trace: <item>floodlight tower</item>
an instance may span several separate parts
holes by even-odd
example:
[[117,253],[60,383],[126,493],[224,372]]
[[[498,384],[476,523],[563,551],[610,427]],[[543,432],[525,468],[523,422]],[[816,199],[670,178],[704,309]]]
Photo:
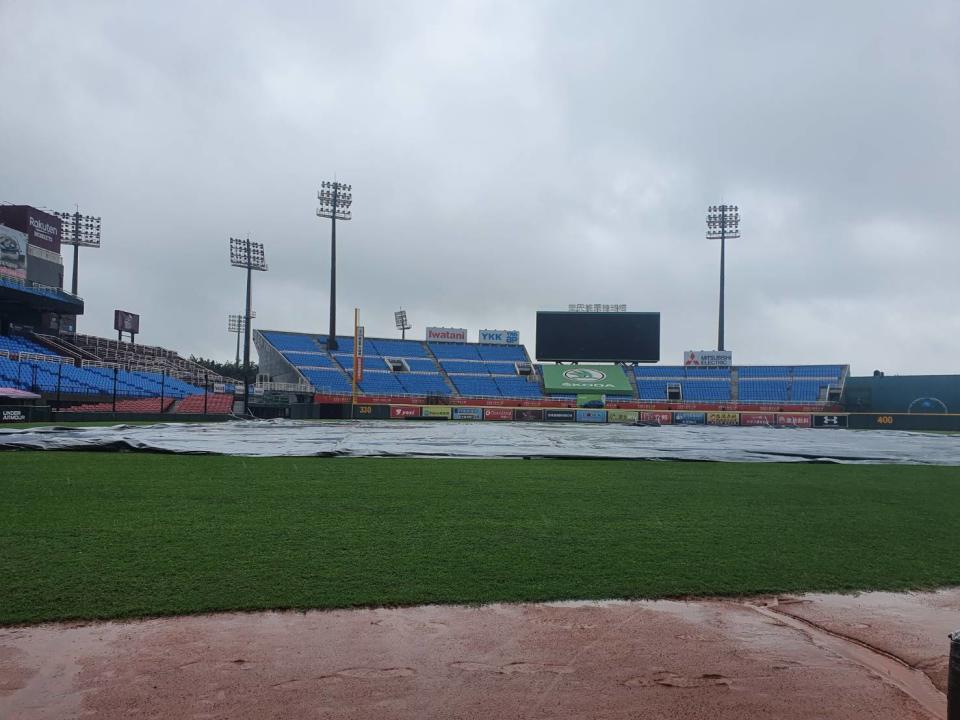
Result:
[[101,237],[101,217],[82,215],[78,208],[74,213],[62,212],[53,213],[62,220],[61,235],[61,244],[74,246],[71,292],[74,296],[78,296],[78,258],[80,246],[99,248]]
[[[236,354],[235,365],[239,368],[240,335],[245,332],[246,320],[245,315],[228,315],[228,332],[237,334],[236,347]],[[250,317],[256,318],[256,312],[251,310]]]
[[725,239],[735,239],[740,237],[739,226],[740,218],[738,206],[722,204],[718,206],[709,206],[706,218],[707,226],[706,239],[720,239],[721,247],[719,309],[718,350],[724,350],[724,311],[725,289]]
[[251,242],[249,238],[239,239],[230,237],[230,261],[232,266],[245,268],[247,272],[246,293],[246,300],[243,331],[244,339],[243,415],[248,415],[249,395],[250,332],[252,315],[251,304],[252,294],[251,286],[253,270],[264,271],[268,269],[265,261],[264,248],[262,243]]
[[396,328],[402,332],[402,339],[405,339],[405,334],[406,330],[412,329],[412,325],[408,321],[406,311],[401,308],[400,310],[395,312],[395,322]]
[[351,220],[352,186],[344,183],[324,181],[317,197],[320,204],[315,213],[318,217],[331,219],[331,252],[330,315],[329,336],[327,345],[328,349],[333,350],[337,349],[336,330],[336,220]]

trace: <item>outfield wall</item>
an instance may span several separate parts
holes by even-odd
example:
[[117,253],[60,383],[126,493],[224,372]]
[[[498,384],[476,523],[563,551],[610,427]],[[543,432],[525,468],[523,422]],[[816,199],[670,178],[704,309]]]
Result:
[[851,377],[847,379],[844,389],[842,403],[845,410],[851,412],[891,414],[901,413],[918,414],[960,414],[960,375],[882,376]]
[[[839,428],[848,427],[848,415],[842,413],[808,412],[762,412],[645,410],[568,408],[550,407],[541,408],[523,407],[397,404],[358,403],[354,405],[340,405],[341,410],[335,415],[345,418],[381,420],[425,420],[547,422],[606,424],[632,424],[638,422],[665,425],[749,426]],[[334,416],[328,410],[324,417]]]

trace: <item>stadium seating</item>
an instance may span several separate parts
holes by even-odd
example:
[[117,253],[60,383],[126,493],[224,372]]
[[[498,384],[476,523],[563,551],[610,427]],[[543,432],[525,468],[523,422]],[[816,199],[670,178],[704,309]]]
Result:
[[[49,394],[58,392],[70,395],[112,395],[114,388],[114,369],[104,367],[75,367],[71,362],[31,359],[13,359],[4,354],[0,358],[0,384],[24,390],[35,390]],[[121,397],[166,397],[176,399],[203,392],[203,389],[174,377],[154,372],[137,372],[120,369],[116,375],[117,395]],[[50,351],[37,343],[22,337],[0,336],[0,350],[18,357],[23,353],[50,355]]]
[[490,373],[485,364],[481,362],[458,360],[440,360],[439,362],[444,371],[450,374],[456,373],[461,374],[490,375]]
[[[234,396],[230,394],[215,393],[217,394],[207,394],[206,401],[207,414],[231,414],[233,410]],[[205,399],[203,394],[189,396],[180,401],[174,410],[178,413],[195,414],[200,414],[204,412],[204,405]]]
[[471,397],[498,397],[503,396],[495,379],[489,376],[469,375],[449,375],[450,379],[460,395]]
[[351,382],[341,371],[334,369],[321,369],[301,368],[300,371],[317,392],[328,393],[349,393],[353,390]]
[[312,336],[300,334],[287,333],[270,331],[261,331],[264,338],[274,347],[281,352],[288,351],[296,351],[315,352],[324,350],[320,342]]
[[[384,395],[444,395],[452,393],[466,397],[542,398],[572,399],[543,393],[541,366],[532,364],[533,376],[521,376],[516,363],[530,363],[529,355],[523,346],[435,342],[378,338],[365,338],[364,379],[359,386],[360,392]],[[846,367],[840,365],[707,367],[652,365],[631,368],[638,394],[608,395],[608,400],[668,401],[668,386],[680,385],[682,402],[723,404],[731,402],[778,404],[824,402],[827,387],[841,385]],[[353,359],[353,337],[338,336],[338,350],[327,352],[325,337],[263,331],[263,336],[320,392],[349,393]],[[388,359],[403,359],[404,368],[392,368]]]
[[0,336],[0,351],[4,350],[13,353],[30,353],[46,355],[54,354],[48,349],[32,341],[25,338],[14,336]]
[[478,352],[477,345],[462,343],[443,343],[428,343],[428,346],[433,355],[439,359],[483,360]]
[[452,392],[439,373],[397,373],[395,376],[402,386],[405,393],[415,395],[450,395]]
[[365,354],[372,350],[372,354],[397,358],[430,358],[424,343],[419,341],[407,340],[375,339],[365,341]]
[[[116,413],[165,413],[169,411],[174,403],[174,399],[165,397],[161,404],[160,398],[148,398],[150,399],[118,400],[116,404]],[[100,402],[77,405],[62,409],[66,412],[114,412],[113,402]]]

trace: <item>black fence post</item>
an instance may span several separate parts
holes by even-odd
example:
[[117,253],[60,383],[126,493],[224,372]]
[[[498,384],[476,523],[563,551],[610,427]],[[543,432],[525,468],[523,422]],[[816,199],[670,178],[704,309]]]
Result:
[[947,720],[960,720],[960,629],[949,636],[951,641],[948,670],[947,705]]
[[165,368],[162,372],[161,379],[160,405],[160,413],[164,412],[163,411],[164,405],[165,396],[164,398],[165,388],[165,384],[166,372]]

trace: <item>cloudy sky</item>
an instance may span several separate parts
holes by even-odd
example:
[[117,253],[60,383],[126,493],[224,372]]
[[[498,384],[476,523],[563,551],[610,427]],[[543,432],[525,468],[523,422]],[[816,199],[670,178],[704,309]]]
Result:
[[808,2],[413,2],[155,3],[1,0],[0,201],[83,211],[103,217],[103,248],[81,253],[80,292],[87,302],[80,331],[111,336],[114,307],[141,313],[142,342],[225,360],[235,353],[225,316],[242,311],[245,273],[228,265],[228,237],[248,234],[265,245],[270,271],[255,276],[254,303],[259,328],[324,332],[329,312],[329,222],[314,217],[319,183],[335,177],[354,185],[354,220],[338,225],[338,328],[352,331],[352,309],[359,306],[369,336],[394,335],[393,311],[403,305],[421,338],[429,325],[514,329],[533,351],[535,311],[582,303],[617,303],[662,313],[662,359],[677,364],[684,350],[716,347],[719,246],[704,238],[704,209],[722,200],[742,207],[742,238],[728,243],[727,346],[738,363],[850,362],[854,372],[957,372],[960,347],[960,41],[960,5],[955,0]]

